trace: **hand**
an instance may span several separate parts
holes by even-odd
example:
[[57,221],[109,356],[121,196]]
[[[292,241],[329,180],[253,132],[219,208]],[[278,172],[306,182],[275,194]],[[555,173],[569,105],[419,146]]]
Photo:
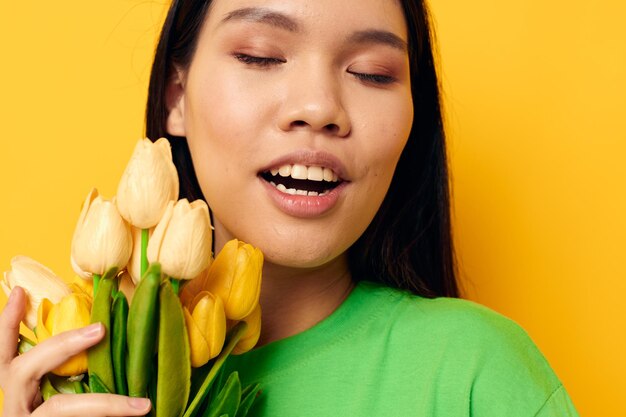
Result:
[[39,388],[40,381],[43,376],[72,356],[96,344],[104,335],[104,327],[99,323],[90,325],[81,329],[65,332],[51,338],[36,346],[23,355],[17,355],[17,343],[19,335],[19,324],[24,315],[26,296],[22,288],[16,287],[12,291],[6,306],[0,317],[0,387],[4,393],[4,401],[3,416],[20,417],[30,416],[37,417],[53,416],[58,417],[83,416],[97,417],[112,416],[136,416],[145,415],[150,409],[150,400],[110,394],[59,394],[42,403]]

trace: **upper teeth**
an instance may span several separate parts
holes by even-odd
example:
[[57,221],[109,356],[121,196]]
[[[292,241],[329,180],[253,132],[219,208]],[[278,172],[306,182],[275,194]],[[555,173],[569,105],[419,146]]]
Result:
[[324,167],[314,166],[308,166],[297,164],[291,165],[283,165],[277,169],[273,169],[270,171],[273,176],[279,175],[283,177],[290,177],[294,179],[320,181],[336,182],[339,180],[337,174],[332,169]]

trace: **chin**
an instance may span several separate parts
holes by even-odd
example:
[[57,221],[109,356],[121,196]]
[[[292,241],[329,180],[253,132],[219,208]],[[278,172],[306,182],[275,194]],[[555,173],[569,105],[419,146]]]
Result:
[[346,252],[348,248],[343,245],[339,245],[335,246],[335,251],[326,246],[319,245],[313,246],[309,244],[302,244],[305,242],[285,242],[284,246],[278,242],[275,242],[270,245],[259,244],[258,246],[264,254],[264,261],[268,264],[289,268],[308,269],[313,269],[321,267],[330,263],[342,257]]

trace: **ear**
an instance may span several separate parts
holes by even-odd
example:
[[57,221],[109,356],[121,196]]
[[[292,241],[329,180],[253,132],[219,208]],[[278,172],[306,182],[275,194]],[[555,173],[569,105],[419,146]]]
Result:
[[184,120],[184,94],[183,74],[177,68],[169,79],[166,89],[166,103],[168,111],[168,114],[166,126],[167,133],[173,136],[186,136],[186,132]]

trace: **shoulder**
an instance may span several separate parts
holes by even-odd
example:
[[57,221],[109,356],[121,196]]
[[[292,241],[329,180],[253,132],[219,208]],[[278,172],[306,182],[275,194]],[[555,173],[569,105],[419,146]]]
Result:
[[364,287],[373,302],[378,302],[386,313],[381,315],[377,321],[381,331],[386,332],[391,355],[397,358],[399,365],[414,372],[428,372],[438,380],[465,392],[476,415],[534,415],[554,393],[563,390],[560,382],[543,355],[524,329],[514,321],[486,307],[467,300],[448,298],[427,299],[402,291],[367,282]]
[[495,354],[529,357],[546,362],[540,352],[525,330],[514,321],[489,308],[468,300],[442,297],[431,299],[420,297],[405,291],[386,287],[373,283],[361,284],[369,294],[370,301],[377,304],[383,312],[379,320],[381,325],[389,328],[390,333],[399,338],[406,338],[405,343],[419,342],[427,339],[430,345],[441,345],[442,348],[459,350],[458,355],[491,356]]
[[431,337],[449,336],[462,342],[480,343],[485,342],[493,343],[499,341],[507,344],[512,340],[530,342],[528,335],[516,322],[489,308],[471,301],[462,299],[442,297],[430,299],[418,296],[405,291],[387,287],[376,283],[364,282],[359,285],[367,292],[371,302],[381,305],[386,312],[383,316],[393,322],[393,326],[399,331],[405,331],[412,333],[418,330],[422,334],[427,330]]

